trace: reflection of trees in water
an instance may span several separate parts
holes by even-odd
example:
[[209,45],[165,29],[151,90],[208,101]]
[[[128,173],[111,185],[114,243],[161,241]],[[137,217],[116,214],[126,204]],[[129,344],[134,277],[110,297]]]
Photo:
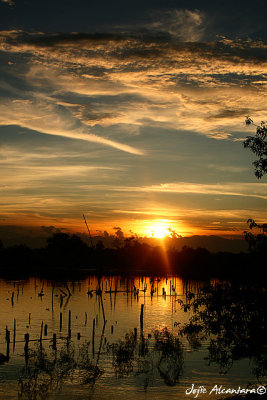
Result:
[[73,383],[83,385],[90,384],[94,384],[97,379],[102,375],[103,371],[95,364],[90,360],[88,349],[90,343],[85,343],[79,347],[77,357],[74,346],[67,342],[60,351],[54,350],[50,352],[46,352],[42,347],[42,345],[38,344],[36,350],[30,350],[28,356],[27,362],[21,373],[18,381],[19,385],[19,398],[33,400],[46,399],[49,393],[55,392],[61,389],[64,383]]
[[110,346],[113,356],[113,365],[116,375],[120,377],[126,376],[132,373],[144,376],[144,387],[146,388],[154,376],[157,371],[164,380],[167,385],[173,386],[178,381],[183,369],[183,354],[180,339],[175,335],[169,332],[167,328],[154,331],[151,339],[151,343],[142,336],[139,341],[134,333],[126,334],[125,339],[121,340],[117,343]]
[[265,287],[257,286],[225,283],[221,284],[209,285],[204,285],[197,295],[189,294],[187,303],[181,306],[194,312],[189,323],[180,328],[180,334],[188,336],[189,342],[193,335],[199,344],[204,339],[210,341],[209,348],[209,363],[215,362],[219,365],[222,373],[226,373],[231,367],[234,361],[244,358],[249,358],[254,362],[255,366],[252,371],[260,381],[266,375],[267,365],[267,350],[266,346],[267,336],[265,320],[267,314],[266,291]]

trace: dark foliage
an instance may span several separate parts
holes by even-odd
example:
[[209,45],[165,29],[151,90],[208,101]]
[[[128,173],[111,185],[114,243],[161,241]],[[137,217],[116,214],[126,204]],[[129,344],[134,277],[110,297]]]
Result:
[[[255,168],[255,174],[258,179],[262,178],[262,177],[267,171],[267,127],[266,122],[262,121],[260,125],[256,127],[256,132],[255,136],[248,136],[244,142],[244,147],[250,149],[258,158],[258,160],[254,161],[253,164]],[[254,125],[253,120],[247,116],[246,121],[246,125]]]
[[[248,223],[250,231],[246,231],[244,232],[245,236],[245,239],[248,243],[250,252],[254,253],[255,254],[259,254],[266,255],[267,251],[267,225],[266,223],[262,224],[258,224],[252,219],[248,219],[247,223]],[[251,233],[254,229],[257,233],[255,234]]]
[[201,287],[197,296],[190,292],[186,303],[182,304],[182,307],[187,310],[191,310],[193,314],[189,323],[180,328],[180,333],[190,338],[193,335],[198,336],[199,341],[209,340],[209,364],[215,363],[218,364],[222,373],[226,373],[232,366],[235,361],[244,358],[251,359],[252,371],[256,376],[261,384],[264,384],[264,377],[266,377],[267,367],[267,358],[266,349],[267,333],[265,320],[267,313],[267,307],[266,290],[263,285],[257,285],[230,283],[212,285],[208,284]]
[[[216,278],[229,279],[251,279],[251,266],[253,262],[253,279],[260,277],[263,271],[266,252],[266,246],[258,244],[257,247],[253,243],[253,238],[250,233],[246,234],[250,245],[256,249],[251,254],[247,253],[236,254],[224,252],[212,253],[203,248],[194,249],[184,246],[181,251],[174,249],[165,250],[161,247],[151,246],[145,243],[141,243],[136,240],[125,239],[119,248],[106,248],[100,243],[93,248],[84,243],[80,237],[63,233],[57,233],[47,239],[47,246],[39,249],[31,249],[25,245],[16,246],[5,248],[0,248],[0,275],[5,276],[17,274],[26,276],[30,274],[53,278],[65,276],[75,277],[93,273],[101,274],[106,273],[134,274],[147,273],[151,275],[173,273],[185,278],[198,279]],[[255,238],[259,243],[261,236]]]

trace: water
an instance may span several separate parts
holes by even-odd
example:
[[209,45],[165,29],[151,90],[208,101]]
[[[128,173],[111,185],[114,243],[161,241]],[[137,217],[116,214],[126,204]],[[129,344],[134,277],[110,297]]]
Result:
[[[261,364],[259,359],[260,349],[244,352],[244,340],[240,342],[240,333],[236,331],[236,336],[229,336],[240,326],[239,315],[245,315],[238,309],[243,303],[234,299],[229,299],[229,292],[223,297],[220,290],[210,293],[209,289],[203,290],[203,285],[198,283],[186,283],[177,277],[151,279],[147,277],[120,278],[113,276],[100,278],[90,277],[79,281],[55,282],[33,278],[23,281],[12,281],[0,280],[0,351],[2,358],[0,365],[0,399],[15,399],[20,395],[24,399],[121,399],[147,399],[153,396],[158,399],[176,399],[193,398],[196,393],[185,394],[189,388],[203,386],[207,393],[200,393],[198,398],[205,399],[226,397],[221,393],[209,392],[216,385],[226,388],[246,388],[249,383],[259,385],[263,383]],[[186,331],[180,336],[179,331],[197,312],[203,312],[205,332]],[[229,334],[221,331],[227,327],[229,315],[218,316],[218,310],[224,309],[223,301],[233,305]],[[186,306],[202,297],[205,292],[206,303],[201,304],[198,311]],[[141,304],[144,304],[143,330],[140,321]],[[30,340],[27,352],[25,348],[25,336],[28,332]],[[242,323],[250,327],[250,313]],[[6,340],[6,327],[10,333],[10,345]],[[189,299],[187,292],[195,293],[195,298]],[[95,292],[100,286],[102,297]],[[214,310],[221,323],[214,319]],[[60,326],[60,313],[62,313],[62,326]],[[211,340],[216,344],[210,349]],[[56,342],[51,340],[56,333]],[[96,330],[93,336],[93,324]],[[15,323],[15,341],[14,336],[14,319]],[[226,303],[225,310],[230,309]],[[69,327],[69,311],[71,320]]]

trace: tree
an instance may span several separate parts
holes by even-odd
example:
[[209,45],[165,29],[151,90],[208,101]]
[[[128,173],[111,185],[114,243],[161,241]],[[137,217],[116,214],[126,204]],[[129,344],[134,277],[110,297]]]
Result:
[[[259,180],[267,171],[267,126],[266,122],[262,121],[260,125],[255,125],[252,119],[248,115],[246,118],[246,125],[252,125],[256,126],[256,136],[248,136],[244,142],[244,147],[249,149],[258,156],[258,160],[254,161],[253,164],[255,167],[255,175]],[[250,251],[256,253],[261,253],[266,252],[267,244],[267,224],[257,224],[253,219],[249,219],[247,222],[249,226],[250,232],[245,231],[245,240],[248,242]],[[254,229],[258,231],[258,234],[253,234],[251,231]]]
[[262,121],[260,125],[255,125],[252,119],[248,115],[246,118],[246,125],[252,125],[256,126],[256,136],[248,136],[244,142],[244,147],[250,149],[254,153],[255,153],[259,160],[254,161],[253,164],[255,168],[255,175],[259,180],[267,171],[267,126],[266,122]]
[[[252,219],[248,219],[247,223],[248,223],[250,231],[244,231],[245,236],[245,240],[248,242],[250,252],[255,253],[261,254],[265,252],[266,252],[267,244],[267,225],[266,223],[262,224],[258,224]],[[257,232],[258,233],[254,234],[251,232],[254,228]]]

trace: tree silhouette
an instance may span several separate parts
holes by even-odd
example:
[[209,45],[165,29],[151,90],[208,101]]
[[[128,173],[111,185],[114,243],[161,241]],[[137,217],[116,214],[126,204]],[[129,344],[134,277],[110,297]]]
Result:
[[[244,147],[249,149],[258,156],[258,160],[254,161],[253,164],[255,168],[255,176],[260,180],[264,174],[267,173],[267,126],[266,122],[262,121],[260,125],[257,126],[249,116],[247,116],[245,121],[247,126],[252,125],[256,126],[256,136],[248,136],[244,142]],[[248,243],[250,252],[257,253],[262,253],[266,252],[267,244],[267,224],[258,224],[252,219],[248,219],[247,223],[248,223],[250,231],[244,231],[245,239]],[[258,231],[258,234],[253,234],[251,231],[254,229]]]
[[256,136],[248,136],[244,142],[244,147],[250,149],[254,153],[255,153],[259,160],[254,161],[253,164],[255,168],[255,175],[259,180],[267,171],[267,127],[266,122],[262,121],[260,125],[255,125],[252,119],[248,115],[246,118],[246,125],[252,125],[256,126]]
[[[267,246],[267,225],[266,223],[262,224],[258,224],[252,219],[248,219],[247,223],[248,223],[250,231],[244,231],[245,237],[245,239],[248,243],[249,247],[249,251],[253,253],[263,254],[266,250]],[[254,228],[257,233],[253,235],[252,231]]]

